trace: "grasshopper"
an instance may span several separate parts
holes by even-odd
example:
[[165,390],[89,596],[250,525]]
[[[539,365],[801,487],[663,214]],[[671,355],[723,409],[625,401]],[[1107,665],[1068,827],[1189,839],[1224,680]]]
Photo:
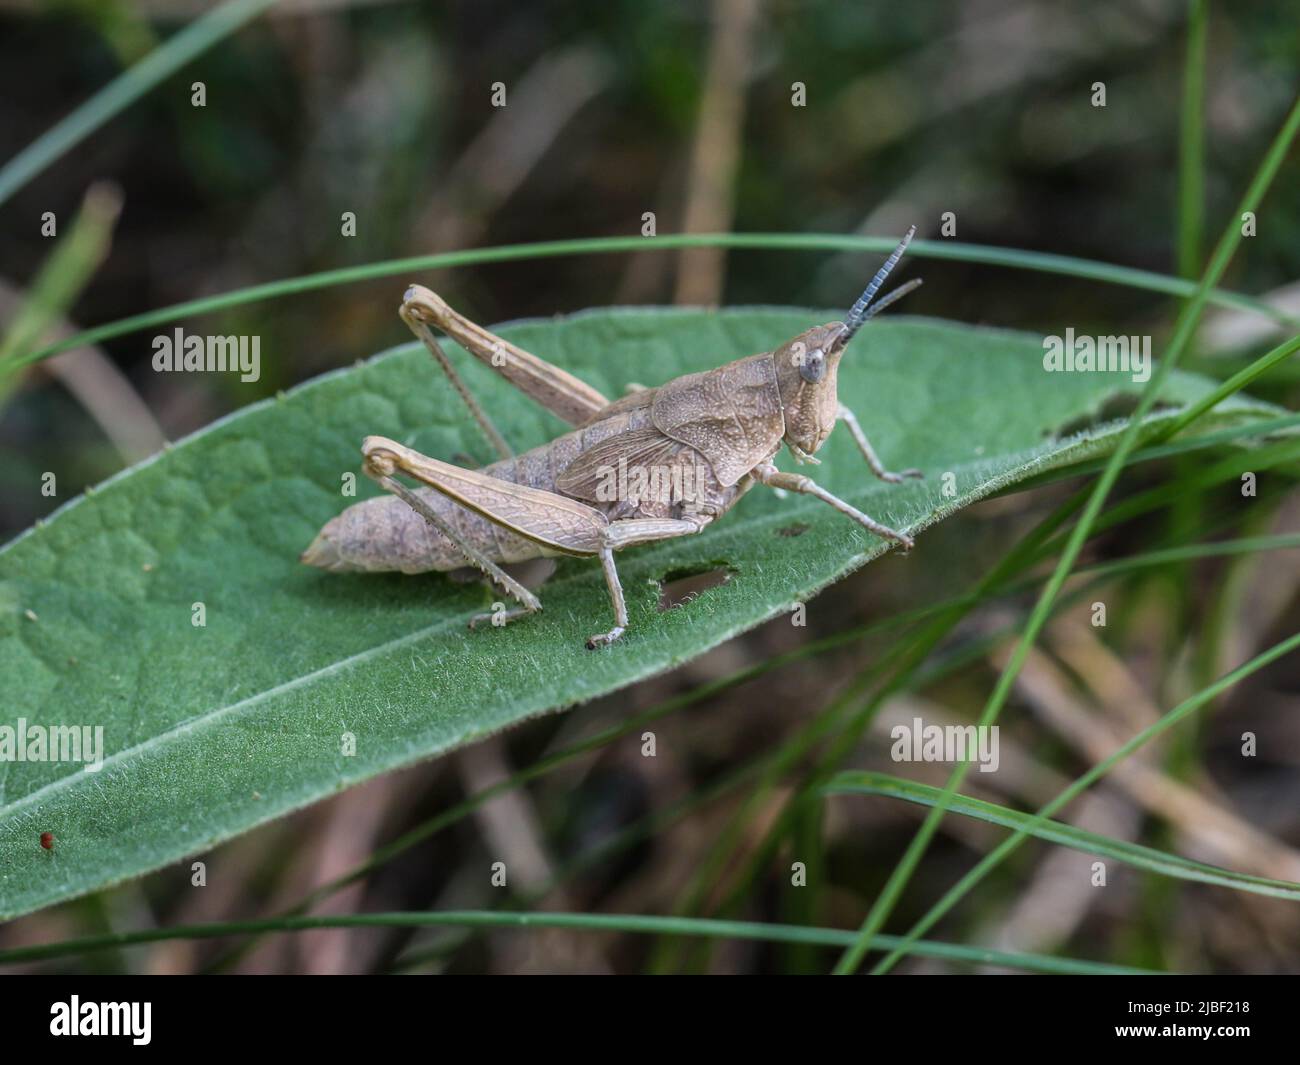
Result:
[[[865,322],[921,282],[908,282],[873,304],[873,300],[915,233],[912,226],[842,321],[812,327],[777,348],[703,372],[684,375],[656,388],[631,385],[627,395],[612,402],[584,382],[469,321],[429,289],[413,285],[405,293],[399,314],[435,358],[501,458],[478,471],[439,461],[382,436],[368,436],[362,444],[363,470],[390,494],[353,505],[327,523],[301,557],[303,562],[332,571],[459,571],[473,565],[512,596],[518,606],[472,617],[470,628],[486,620],[498,625],[542,610],[541,600],[507,569],[538,557],[562,555],[599,558],[613,607],[614,627],[587,640],[590,650],[615,642],[625,633],[629,618],[613,554],[623,548],[699,532],[731,509],[755,483],[819,498],[876,535],[910,550],[912,539],[875,521],[804,475],[779,471],[772,461],[783,443],[799,463],[812,462],[838,420],[846,424],[873,475],[891,484],[922,475],[917,469],[894,474],[884,468],[853,413],[837,400],[837,368],[846,347]],[[443,352],[432,328],[436,327],[574,429],[544,445],[515,456]],[[426,487],[411,489],[395,478],[400,473]]]

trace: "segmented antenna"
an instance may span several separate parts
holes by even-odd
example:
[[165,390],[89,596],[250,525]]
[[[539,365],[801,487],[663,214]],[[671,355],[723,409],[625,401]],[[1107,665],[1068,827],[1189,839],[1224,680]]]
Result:
[[868,311],[869,306],[878,291],[907,248],[916,231],[914,224],[909,229],[893,252],[879,270],[850,310],[844,321],[845,329],[840,338],[840,346],[846,345],[866,321],[900,297],[915,288],[917,284],[909,284],[892,293],[874,308]]
[[914,278],[902,284],[873,304],[866,312],[862,319],[864,323],[883,311],[897,301],[922,285],[922,278]]

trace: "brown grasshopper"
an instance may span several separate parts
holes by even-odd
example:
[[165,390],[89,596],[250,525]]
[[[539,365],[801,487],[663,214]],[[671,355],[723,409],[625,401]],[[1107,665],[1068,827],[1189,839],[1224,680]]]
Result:
[[[624,633],[629,619],[613,553],[626,547],[698,532],[729,510],[756,483],[817,497],[879,536],[910,550],[912,539],[873,520],[803,475],[779,471],[772,461],[783,442],[799,462],[812,462],[838,420],[846,423],[874,476],[894,484],[921,471],[886,472],[853,413],[837,400],[837,368],[845,347],[865,322],[921,282],[908,282],[873,305],[872,300],[914,236],[911,228],[842,321],[813,327],[775,349],[650,388],[632,385],[627,396],[612,402],[582,381],[464,318],[429,289],[414,285],[406,291],[399,313],[441,366],[502,458],[478,471],[435,460],[384,437],[370,436],[363,441],[364,471],[392,494],[353,505],[327,523],[301,557],[304,562],[332,571],[451,571],[474,565],[518,601],[519,607],[475,616],[469,626],[489,620],[498,625],[543,609],[540,600],[503,567],[541,557],[564,555],[600,558],[615,614],[615,627],[586,641],[589,649],[613,642]],[[514,456],[441,349],[430,327],[435,326],[575,429],[521,455]],[[400,472],[428,487],[411,490],[394,477]]]

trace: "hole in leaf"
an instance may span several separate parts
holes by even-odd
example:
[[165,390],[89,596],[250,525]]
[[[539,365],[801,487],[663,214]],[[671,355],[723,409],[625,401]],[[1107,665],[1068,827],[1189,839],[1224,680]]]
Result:
[[686,605],[707,590],[727,583],[737,571],[724,561],[717,561],[694,568],[669,570],[658,582],[660,591],[657,610],[664,612]]
[[776,529],[777,536],[792,538],[799,536],[808,531],[811,527],[808,523],[800,522],[795,522],[793,524]]

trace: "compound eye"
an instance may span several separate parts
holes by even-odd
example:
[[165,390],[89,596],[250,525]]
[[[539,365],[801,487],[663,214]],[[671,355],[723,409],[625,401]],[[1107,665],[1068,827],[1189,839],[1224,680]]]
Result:
[[826,366],[825,355],[822,349],[818,348],[808,353],[804,358],[799,367],[801,379],[809,383],[817,383],[824,377]]

